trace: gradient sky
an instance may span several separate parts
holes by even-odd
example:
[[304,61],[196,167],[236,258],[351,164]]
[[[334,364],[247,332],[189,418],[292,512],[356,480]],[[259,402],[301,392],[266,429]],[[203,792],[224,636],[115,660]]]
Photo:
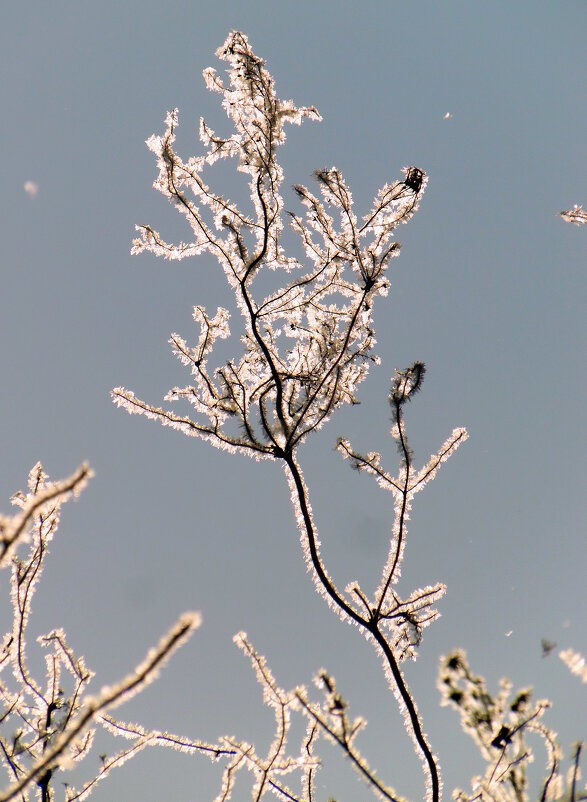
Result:
[[[585,691],[556,656],[541,658],[541,637],[585,651],[585,231],[562,221],[556,212],[586,201],[584,54],[587,6],[579,0],[401,2],[192,0],[100,0],[3,3],[0,41],[2,130],[1,427],[0,508],[4,513],[37,459],[56,480],[87,458],[97,474],[78,502],[68,504],[34,608],[34,635],[62,625],[72,646],[96,672],[95,689],[126,674],[184,609],[200,609],[204,624],[151,688],[119,712],[122,719],[210,740],[227,733],[266,745],[274,724],[249,665],[232,644],[232,635],[244,628],[284,688],[308,682],[322,665],[335,676],[352,712],[370,721],[360,745],[372,766],[402,794],[422,799],[423,778],[374,653],[362,638],[330,613],[305,572],[284,476],[277,466],[227,454],[113,407],[108,390],[122,384],[156,405],[170,387],[189,378],[166,345],[172,330],[193,341],[192,305],[231,305],[222,274],[210,257],[173,264],[129,253],[135,223],[150,223],[170,240],[189,236],[184,222],[151,187],[156,165],[143,140],[162,131],[166,110],[180,107],[179,153],[200,153],[196,132],[201,114],[221,133],[231,130],[215,96],[206,91],[201,75],[231,28],[243,30],[274,76],[279,96],[317,107],[325,120],[290,128],[282,153],[286,207],[300,210],[290,184],[310,182],[313,169],[336,164],[352,189],[358,215],[364,214],[378,188],[410,163],[428,171],[430,182],[417,216],[397,233],[404,249],[391,270],[392,293],[375,307],[380,365],[360,388],[361,405],[341,412],[300,452],[329,572],[341,588],[354,577],[369,588],[376,584],[389,539],[391,496],[349,470],[332,448],[342,433],[361,451],[380,450],[390,470],[395,463],[386,398],[391,373],[420,358],[429,366],[424,389],[407,411],[416,462],[424,461],[456,426],[467,426],[471,438],[415,501],[400,591],[441,580],[448,585],[441,620],[426,630],[418,661],[405,669],[433,747],[440,755],[447,795],[484,767],[453,712],[440,708],[435,683],[439,656],[460,645],[493,689],[503,674],[555,703],[549,718],[565,748],[584,735]],[[91,799],[193,802],[213,798],[219,789],[219,770],[203,759],[151,750],[114,773]],[[320,795],[358,802],[372,798],[332,748],[324,749],[333,769],[319,779]],[[242,177],[223,164],[209,180],[233,198],[241,198]],[[247,776],[233,798],[247,799]],[[0,586],[7,606],[7,574]]]

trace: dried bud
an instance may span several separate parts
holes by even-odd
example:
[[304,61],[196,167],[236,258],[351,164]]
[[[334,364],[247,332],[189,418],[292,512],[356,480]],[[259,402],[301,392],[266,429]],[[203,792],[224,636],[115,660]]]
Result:
[[390,398],[391,403],[400,405],[411,399],[414,394],[418,392],[422,385],[425,373],[425,365],[421,362],[416,362],[405,371],[396,371],[392,383]]
[[416,167],[410,167],[407,171],[406,179],[404,180],[404,184],[411,189],[416,193],[418,193],[422,187],[423,182],[424,178],[424,172]]

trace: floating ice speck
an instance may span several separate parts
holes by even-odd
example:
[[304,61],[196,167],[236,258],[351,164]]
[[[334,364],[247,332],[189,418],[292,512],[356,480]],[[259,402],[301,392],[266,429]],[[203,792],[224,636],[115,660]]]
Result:
[[565,221],[570,222],[579,226],[587,223],[587,212],[579,205],[575,204],[573,208],[571,209],[559,212],[559,214]]
[[39,186],[35,181],[27,180],[23,186],[24,191],[32,198],[36,197],[39,190]]

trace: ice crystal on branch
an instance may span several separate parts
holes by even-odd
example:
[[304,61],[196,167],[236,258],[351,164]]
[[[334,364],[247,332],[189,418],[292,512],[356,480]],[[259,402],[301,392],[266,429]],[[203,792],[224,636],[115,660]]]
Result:
[[421,643],[422,630],[439,616],[433,605],[444,595],[445,587],[442,583],[414,590],[407,599],[402,600],[393,589],[401,574],[408,520],[413,496],[433,479],[438,469],[468,436],[465,429],[455,429],[436,454],[432,455],[422,468],[415,470],[406,430],[403,407],[421,388],[425,372],[425,364],[417,362],[405,371],[395,371],[389,398],[392,414],[391,434],[400,452],[399,473],[394,477],[382,469],[380,453],[372,452],[363,455],[355,451],[346,439],[340,438],[338,448],[344,459],[350,459],[356,469],[371,474],[382,488],[390,491],[395,499],[392,533],[388,555],[380,581],[372,600],[368,600],[356,582],[350,584],[347,591],[357,611],[362,610],[391,632],[393,647],[400,660],[416,657],[416,648]]
[[[203,71],[207,87],[222,96],[224,108],[236,131],[231,137],[220,137],[201,120],[200,139],[207,153],[183,161],[174,149],[178,110],[167,115],[165,134],[151,137],[147,143],[157,159],[159,173],[154,185],[186,218],[192,230],[192,241],[175,245],[167,243],[151,226],[141,226],[132,253],[146,251],[175,260],[209,251],[222,266],[244,322],[244,354],[211,372],[206,361],[216,337],[228,337],[228,313],[220,308],[212,319],[200,305],[193,312],[200,331],[199,345],[191,350],[178,334],[171,337],[174,353],[191,368],[194,385],[170,390],[166,400],[186,399],[197,413],[193,419],[140,401],[134,394],[120,387],[112,391],[115,402],[131,412],[138,412],[185,432],[211,441],[214,445],[267,457],[291,453],[309,432],[320,427],[341,404],[356,402],[356,390],[375,358],[372,316],[374,299],[388,292],[386,270],[390,259],[400,251],[393,236],[396,227],[414,213],[426,184],[426,175],[416,167],[405,168],[405,179],[387,184],[378,192],[371,210],[360,222],[354,212],[351,193],[337,168],[316,170],[321,199],[302,186],[294,187],[306,211],[305,217],[290,213],[291,228],[299,235],[310,269],[284,254],[280,241],[283,227],[282,170],[277,161],[277,146],[285,141],[285,122],[300,124],[304,118],[321,120],[314,106],[297,108],[292,101],[280,101],[263,61],[253,53],[244,34],[233,31],[216,54],[228,64],[229,83],[225,84],[212,68]],[[203,178],[204,168],[227,156],[237,159],[237,169],[248,176],[252,209],[245,212],[209,187]],[[253,293],[254,280],[263,268],[283,272],[284,285],[263,299]]]

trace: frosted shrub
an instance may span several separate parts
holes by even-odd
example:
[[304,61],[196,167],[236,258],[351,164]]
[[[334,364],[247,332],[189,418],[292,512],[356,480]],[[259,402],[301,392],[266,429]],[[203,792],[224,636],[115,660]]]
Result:
[[[172,333],[172,351],[191,372],[192,383],[169,391],[166,402],[188,402],[190,415],[150,405],[123,388],[113,390],[114,403],[228,451],[280,463],[288,481],[305,561],[317,591],[340,618],[357,626],[376,651],[424,770],[426,801],[439,802],[442,789],[438,759],[427,739],[402,666],[416,657],[425,628],[438,617],[436,606],[446,590],[442,583],[398,593],[411,502],[468,435],[459,427],[421,467],[414,463],[405,423],[406,407],[422,386],[426,367],[419,362],[393,374],[390,394],[391,434],[400,455],[396,473],[387,471],[378,452],[361,453],[342,437],[336,449],[356,469],[371,475],[395,500],[388,555],[374,591],[368,592],[353,581],[340,590],[324,565],[308,490],[298,458],[298,447],[344,404],[356,404],[358,388],[377,359],[373,319],[374,301],[388,295],[387,269],[400,250],[394,231],[416,212],[428,178],[414,165],[403,169],[403,178],[382,186],[365,216],[357,218],[350,191],[337,168],[316,170],[317,196],[302,185],[294,187],[305,214],[288,213],[290,226],[301,242],[306,262],[285,255],[282,244],[284,214],[277,149],[285,140],[285,124],[321,119],[316,109],[280,100],[262,60],[255,56],[243,34],[233,31],[216,54],[228,64],[228,86],[211,68],[203,71],[207,87],[220,95],[235,132],[226,139],[199,122],[204,155],[183,161],[174,149],[178,110],[167,114],[165,133],[147,140],[160,169],[154,186],[184,215],[192,232],[190,241],[170,245],[150,225],[141,226],[132,250],[178,260],[208,252],[216,257],[232,290],[242,326],[242,353],[214,370],[207,365],[216,340],[230,337],[229,310],[195,306],[193,316],[200,333],[195,347]],[[185,613],[128,677],[89,696],[92,674],[58,627],[36,639],[45,654],[45,677],[37,678],[27,655],[26,635],[34,596],[65,501],[80,492],[92,473],[85,464],[63,482],[50,482],[39,463],[29,473],[28,493],[16,493],[12,500],[20,512],[0,518],[0,569],[10,568],[12,622],[0,649],[0,757],[9,778],[0,800],[55,800],[58,786],[67,802],[86,799],[108,774],[147,746],[165,746],[223,763],[218,802],[230,799],[242,768],[254,775],[252,798],[314,802],[321,737],[338,746],[376,798],[398,802],[403,798],[369,766],[356,743],[366,721],[352,717],[332,675],[322,668],[314,679],[320,697],[303,685],[285,691],[277,683],[265,661],[242,631],[233,640],[251,661],[266,703],[275,713],[275,738],[264,755],[248,741],[226,736],[212,744],[114,719],[109,713],[154,680],[161,666],[200,624],[198,613]],[[487,766],[484,775],[472,778],[472,792],[454,791],[458,802],[525,802],[529,797],[527,768],[533,758],[529,735],[545,746],[546,770],[539,797],[541,802],[587,800],[578,787],[581,744],[576,745],[565,775],[557,735],[541,720],[550,703],[532,700],[530,688],[522,689],[512,698],[508,679],[494,697],[482,677],[474,675],[460,649],[442,659],[439,678],[442,702],[457,709],[464,731],[473,738]],[[206,184],[203,172],[218,160],[231,157],[248,180],[252,208],[245,212]],[[62,779],[90,754],[98,726],[129,743],[112,756],[102,755],[100,765],[78,789]],[[586,682],[585,659],[568,649],[559,655],[573,673]],[[288,747],[292,714],[304,717],[307,727],[296,749]],[[262,298],[260,277],[269,273],[278,279],[278,288]],[[560,214],[577,225],[587,221],[581,206]]]
[[[296,454],[298,446],[342,405],[356,403],[356,390],[377,358],[374,352],[373,308],[375,299],[387,295],[389,284],[386,273],[390,260],[400,253],[394,230],[413,215],[426,185],[426,175],[415,166],[404,169],[405,178],[382,186],[369,212],[359,221],[354,211],[351,193],[336,167],[315,172],[321,199],[302,186],[294,187],[306,211],[305,218],[291,213],[290,224],[301,240],[310,268],[285,255],[280,243],[283,226],[282,171],[276,159],[278,146],[285,140],[284,124],[321,119],[316,109],[280,100],[262,60],[254,55],[242,33],[232,33],[216,54],[229,64],[227,87],[211,68],[203,72],[208,88],[222,95],[224,108],[235,127],[235,134],[224,139],[200,121],[200,138],[207,152],[184,162],[173,149],[178,110],[167,115],[165,134],[151,137],[147,144],[157,158],[159,173],[155,185],[187,219],[192,231],[192,241],[169,245],[151,226],[141,226],[132,252],[148,251],[172,260],[210,252],[217,258],[234,293],[244,327],[242,356],[211,372],[207,364],[215,339],[229,337],[229,312],[221,307],[212,315],[199,305],[193,311],[200,332],[198,343],[193,349],[177,334],[171,335],[172,350],[191,371],[194,384],[169,391],[166,401],[186,400],[193,408],[193,417],[147,404],[122,387],[113,390],[114,401],[132,413],[139,413],[224,449],[281,462],[288,479],[305,557],[318,590],[341,618],[356,623],[377,649],[426,769],[430,794],[437,800],[440,788],[437,764],[420,726],[417,711],[398,664],[414,653],[423,627],[434,619],[433,603],[443,594],[443,585],[416,590],[402,601],[394,590],[403,553],[406,518],[412,497],[467,435],[458,429],[422,470],[413,471],[405,437],[402,406],[421,385],[424,368],[420,364],[395,377],[390,401],[394,415],[393,437],[403,446],[401,473],[394,479],[379,467],[378,455],[359,456],[344,440],[339,445],[342,454],[373,474],[396,497],[396,520],[388,559],[376,594],[370,600],[355,583],[342,593],[329,576],[321,558],[307,489]],[[246,213],[207,186],[203,176],[204,168],[227,156],[238,160],[237,169],[248,176],[253,211]],[[267,270],[281,272],[286,283],[266,298],[255,297],[255,278]]]
[[[346,439],[339,439],[338,450],[356,469],[367,472],[394,497],[395,509],[388,555],[375,590],[369,593],[353,581],[341,591],[329,574],[320,553],[318,533],[298,456],[298,447],[343,405],[357,403],[357,391],[375,362],[374,302],[388,294],[387,269],[400,250],[395,229],[414,215],[428,181],[424,172],[413,165],[404,169],[403,178],[383,185],[366,215],[357,218],[349,188],[336,167],[315,171],[319,195],[300,185],[294,187],[305,213],[286,213],[305,254],[304,263],[284,253],[282,239],[285,214],[280,189],[283,177],[276,150],[285,140],[285,124],[321,119],[315,107],[298,107],[277,97],[273,80],[241,32],[232,32],[216,54],[228,65],[226,84],[213,69],[203,70],[207,88],[221,96],[223,106],[235,129],[229,137],[217,134],[201,119],[199,132],[204,154],[184,161],[174,147],[179,111],[167,114],[165,132],[146,141],[157,160],[158,172],[154,185],[185,218],[192,233],[188,242],[169,243],[150,225],[140,225],[132,251],[178,260],[208,252],[216,258],[233,293],[240,320],[242,353],[216,368],[208,367],[215,340],[230,337],[230,312],[222,307],[211,313],[198,304],[192,312],[199,334],[193,347],[175,332],[170,340],[173,352],[191,372],[191,383],[166,393],[167,408],[152,405],[121,386],[112,392],[114,402],[134,414],[140,414],[225,450],[280,463],[288,481],[304,557],[317,591],[343,620],[355,624],[377,651],[425,773],[425,798],[437,802],[441,795],[440,765],[426,736],[401,665],[415,657],[425,628],[437,618],[436,605],[446,589],[439,583],[400,595],[397,588],[406,540],[406,526],[413,497],[434,477],[439,467],[467,437],[465,429],[456,429],[423,466],[414,465],[405,426],[405,407],[421,387],[425,370],[420,362],[394,374],[391,385],[392,436],[401,455],[396,475],[384,469],[379,453],[356,451]],[[329,673],[321,671],[316,681],[325,699],[314,703],[304,687],[285,692],[279,688],[261,656],[241,632],[235,641],[250,657],[264,692],[264,700],[276,711],[277,735],[266,757],[258,755],[253,745],[228,739],[209,749],[227,757],[219,800],[229,799],[239,769],[245,767],[255,775],[253,799],[263,799],[267,791],[287,800],[313,801],[317,742],[321,735],[339,745],[377,798],[398,800],[396,792],[377,777],[356,749],[355,738],[364,722],[347,718],[347,706]],[[526,729],[537,729],[544,704],[504,719],[501,698],[478,738],[490,767],[472,798],[500,799],[507,779],[517,800],[525,799],[524,773],[531,749],[519,753]],[[251,206],[245,211],[206,184],[205,169],[228,157],[248,179]],[[309,726],[298,754],[289,756],[286,751],[290,714],[296,710],[306,717]],[[462,655],[450,674],[451,660],[443,667],[444,689],[472,681]],[[547,752],[548,776],[542,799],[552,798],[559,776],[559,752],[553,747]],[[467,728],[479,705],[474,690],[463,690],[458,705]],[[275,276],[279,287],[263,297],[261,276]],[[297,772],[298,790],[284,784],[283,775]],[[456,705],[456,691],[444,699]]]

